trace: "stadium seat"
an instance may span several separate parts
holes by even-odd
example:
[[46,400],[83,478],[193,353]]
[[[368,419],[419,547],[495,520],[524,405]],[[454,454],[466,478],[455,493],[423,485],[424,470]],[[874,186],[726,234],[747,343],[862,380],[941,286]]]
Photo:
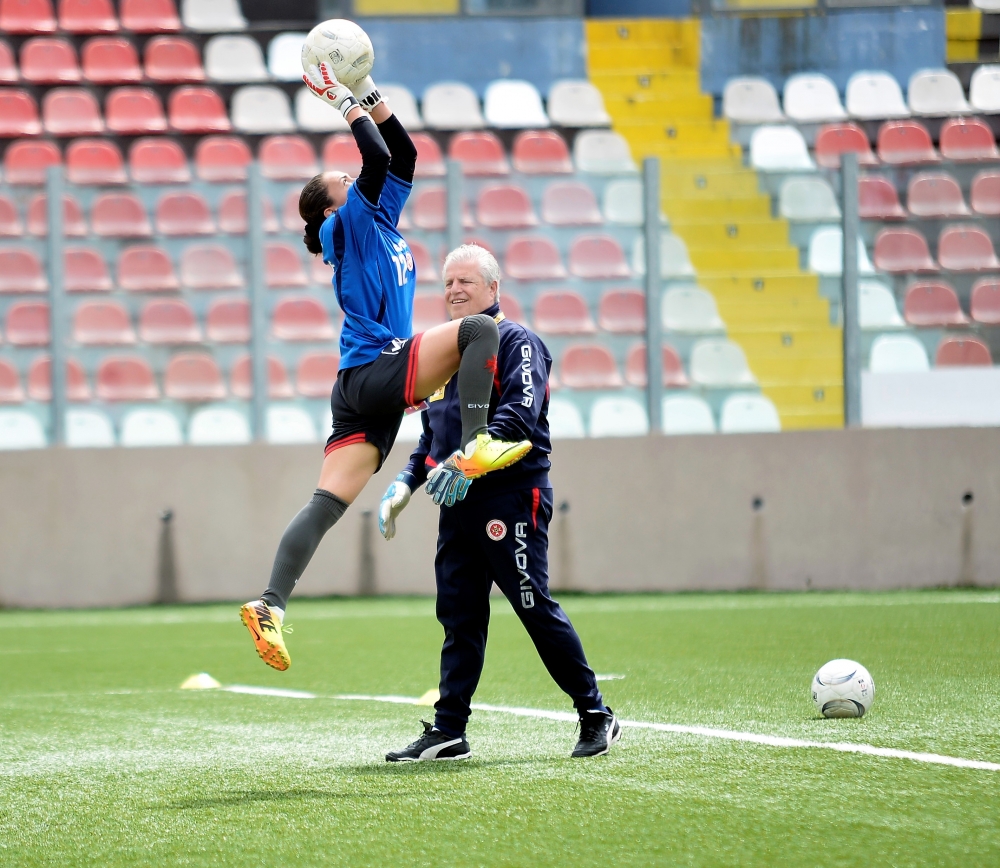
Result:
[[979,173],[972,180],[970,195],[970,201],[973,211],[978,214],[989,216],[1000,216],[1000,172],[993,170],[987,170]]
[[137,33],[150,33],[173,32],[181,30],[182,26],[173,0],[121,0],[119,8],[122,28]]
[[420,333],[440,324],[448,322],[449,318],[443,296],[438,292],[418,292],[414,294],[413,305],[413,330],[414,334]]
[[594,280],[605,280],[631,277],[631,272],[621,247],[614,237],[607,235],[581,235],[573,240],[569,253],[569,271],[575,277]]
[[59,37],[35,37],[24,42],[20,51],[20,74],[25,81],[35,84],[72,84],[80,82],[82,76],[74,47],[67,39]]
[[944,122],[941,128],[939,140],[941,154],[944,159],[960,162],[965,161],[1000,161],[1000,152],[997,148],[992,130],[988,124],[977,118],[953,118]]
[[64,259],[64,286],[67,292],[110,292],[113,287],[106,263],[100,252],[92,248],[66,247]]
[[23,228],[19,214],[16,206],[10,199],[5,196],[0,196],[0,237],[20,237],[23,233]]
[[987,344],[977,337],[971,336],[958,337],[954,336],[946,336],[941,341],[936,352],[935,366],[992,366],[993,362],[990,350]]
[[538,223],[529,195],[522,187],[515,185],[491,185],[483,188],[479,194],[477,204],[477,218],[480,225],[494,229],[518,229],[535,227]]
[[19,136],[33,136],[42,133],[42,126],[39,121],[38,108],[32,96],[27,91],[11,88],[2,88],[0,92],[0,138],[11,138]]
[[1000,278],[982,278],[974,284],[971,294],[971,311],[972,319],[976,322],[989,325],[1000,325]]
[[228,132],[232,127],[223,102],[218,93],[208,87],[186,86],[176,88],[171,92],[168,102],[169,124],[172,129],[183,133],[200,134],[220,132]]
[[20,77],[17,63],[13,52],[9,44],[5,40],[0,40],[0,83],[5,84],[10,84],[17,83]]
[[848,81],[846,88],[845,103],[848,114],[856,119],[873,120],[908,117],[910,112],[903,99],[903,95],[898,83],[889,73],[877,71],[861,71],[853,74]]
[[550,88],[548,98],[548,113],[552,123],[558,126],[573,128],[584,128],[605,127],[611,125],[611,117],[606,111],[602,94],[594,84],[586,80],[563,79],[555,82]]
[[744,351],[738,344],[724,338],[709,338],[700,340],[692,347],[690,359],[690,380],[697,385],[710,388],[736,388],[756,384],[756,380],[749,367]]
[[272,85],[247,85],[237,89],[233,94],[231,104],[232,125],[235,129],[245,133],[260,134],[294,132],[296,127],[287,95],[280,89]]
[[66,151],[66,178],[71,184],[95,185],[125,184],[127,180],[124,162],[121,152],[115,144],[97,139],[77,139],[70,143]]
[[648,416],[644,407],[635,399],[622,396],[606,396],[597,399],[590,408],[589,421],[590,438],[613,437],[632,437],[645,436],[649,430]]
[[59,29],[77,34],[110,33],[119,31],[119,23],[110,0],[60,0],[58,5],[59,13]]
[[50,33],[56,31],[57,24],[53,11],[51,0],[1,0],[0,5],[0,31],[16,34]]
[[409,240],[409,245],[414,262],[417,283],[439,283],[439,275],[427,247],[415,240]]
[[160,198],[157,204],[155,214],[156,233],[168,236],[212,235],[217,231],[207,201],[196,191],[166,193]]
[[65,422],[65,438],[66,446],[73,448],[109,448],[116,445],[114,430],[111,420],[106,414],[98,410],[89,408],[73,408],[66,411]]
[[118,261],[118,285],[123,289],[129,291],[175,291],[180,288],[169,257],[162,248],[148,245],[137,245],[125,249],[120,253]]
[[[681,237],[669,232],[662,232],[660,244],[660,270],[662,279],[670,279],[692,277],[696,274],[690,259],[686,245]],[[632,258],[632,271],[638,276],[644,276],[646,271],[645,254],[645,242],[644,237],[640,235],[636,239],[633,245]]]
[[502,310],[507,318],[514,322],[522,323],[527,322],[526,316],[518,299],[510,293],[505,291],[502,295],[500,303]]
[[711,407],[701,398],[691,395],[667,395],[662,399],[661,422],[663,433],[667,435],[688,435],[717,433]]
[[246,180],[248,167],[253,158],[249,148],[243,139],[225,136],[209,136],[199,140],[195,150],[195,173],[200,180],[211,182],[233,182]]
[[169,360],[164,377],[164,393],[168,399],[187,402],[200,402],[224,399],[226,395],[226,389],[221,372],[215,360],[210,354],[201,352],[178,353]]
[[140,199],[132,193],[103,193],[95,199],[91,208],[91,225],[93,233],[98,236],[127,238],[148,237],[153,233],[144,207]]
[[132,135],[166,131],[167,121],[160,98],[150,88],[130,87],[121,87],[110,91],[106,99],[105,110],[107,126],[110,131],[125,135]]
[[577,439],[584,438],[586,434],[582,415],[576,405],[567,400],[555,398],[550,401],[548,408],[547,417],[549,425],[550,436],[554,439]]
[[139,321],[139,336],[142,341],[152,344],[173,344],[196,343],[202,341],[202,334],[194,312],[186,301],[179,299],[159,299],[148,302],[142,310]]
[[228,298],[214,301],[208,309],[206,320],[206,334],[209,341],[220,343],[248,343],[251,336],[251,319],[249,303],[245,298]]
[[98,399],[104,401],[145,401],[158,400],[160,396],[152,370],[146,359],[136,356],[106,357],[99,365],[96,378],[96,394]]
[[572,174],[573,166],[565,140],[556,132],[549,130],[527,131],[519,134],[514,141],[512,151],[513,166],[516,171],[526,174]]
[[294,99],[294,109],[297,126],[301,131],[324,133],[349,131],[350,127],[339,111],[333,111],[314,97],[308,88],[302,87],[296,91]]
[[[308,34],[303,32],[285,32],[279,34],[269,41],[267,55],[267,67],[271,77],[279,81],[300,82],[302,79],[301,50]],[[384,87],[379,87],[380,91],[384,93]]]
[[72,327],[72,339],[77,343],[83,345],[109,346],[118,345],[133,345],[136,341],[136,336],[127,311],[121,304],[115,301],[104,301],[100,302],[85,302],[79,305],[74,313]]
[[319,301],[310,297],[285,298],[278,302],[272,315],[272,337],[277,340],[301,342],[320,341],[332,341],[336,334],[325,308]]
[[97,100],[91,92],[82,88],[55,88],[46,92],[42,104],[43,124],[46,132],[55,136],[77,136],[104,133],[105,127]]
[[248,26],[241,10],[239,0],[182,0],[181,11],[181,18],[186,29],[204,32],[221,32],[243,30]]
[[600,225],[603,220],[595,195],[589,186],[578,181],[559,181],[548,184],[543,193],[541,207],[542,219],[548,224],[558,226],[589,226]]
[[[439,232],[447,230],[447,192],[444,186],[432,185],[421,186],[413,197],[412,212],[413,224],[418,228],[427,231]],[[468,208],[468,204],[463,200],[462,204],[463,220],[463,226],[468,229],[475,225]]]
[[181,283],[185,288],[195,290],[212,290],[243,289],[244,282],[231,251],[223,245],[210,243],[191,245],[185,248],[181,254],[180,267]]
[[859,280],[858,284],[859,312],[859,322],[861,329],[872,330],[902,328],[905,324],[899,313],[892,290],[883,283],[875,280]]
[[940,158],[934,149],[929,132],[922,124],[916,121],[891,121],[884,124],[879,128],[877,145],[879,158],[885,163],[891,165],[912,165],[937,162]]
[[[41,185],[45,183],[48,165],[61,165],[62,159],[59,149],[54,143],[43,141],[15,141],[8,145],[4,154],[3,169],[3,178],[9,184]],[[3,95],[0,95],[0,118],[4,117]],[[0,128],[4,124],[0,119]]]
[[536,297],[534,307],[534,319],[535,329],[541,333],[559,335],[584,335],[593,334],[596,329],[586,302],[582,296],[571,290],[564,291],[544,291]]
[[950,218],[968,216],[970,212],[964,200],[960,186],[954,177],[944,172],[928,172],[915,174],[910,178],[907,197],[907,208],[914,216],[932,218]]
[[722,115],[732,122],[744,124],[765,124],[779,122],[785,119],[780,106],[776,90],[767,80],[759,77],[746,76],[728,79],[724,88],[722,99]]
[[[604,188],[603,201],[603,210],[606,221],[611,224],[629,226],[643,226],[645,222],[643,182],[633,179],[622,179],[609,182]],[[666,218],[661,211],[660,217],[661,223],[667,223]]]
[[351,133],[342,133],[329,136],[324,143],[322,159],[324,171],[334,170],[345,172],[353,177],[357,177],[362,167],[361,154]]
[[1000,112],[1000,65],[984,65],[978,67],[973,73],[971,77],[969,92],[969,99],[972,108],[979,112],[994,113]]
[[485,89],[483,112],[488,127],[503,129],[528,129],[549,127],[550,122],[542,104],[541,96],[536,88],[530,81],[503,79],[491,82]]
[[0,411],[0,451],[42,448],[46,447],[46,436],[41,424],[37,417],[24,410],[7,409]]
[[531,281],[558,280],[564,279],[567,273],[562,263],[559,252],[552,240],[545,235],[514,237],[508,244],[505,256],[504,271],[507,276],[516,280]]
[[[843,264],[843,235],[841,227],[825,227],[815,230],[810,239],[807,258],[809,270],[828,276],[841,276]],[[875,272],[862,241],[859,237],[857,244],[858,270],[860,274],[871,274]]]
[[598,344],[582,344],[568,346],[563,353],[560,366],[559,380],[566,388],[585,389],[613,389],[622,387],[623,381],[611,352],[605,346]]
[[858,212],[861,219],[880,220],[898,220],[905,219],[907,215],[900,202],[895,186],[891,180],[881,175],[864,175],[858,179]]
[[[293,395],[293,390],[284,365],[280,360],[272,356],[268,356],[267,360],[268,376],[268,397],[272,400],[290,399]],[[230,391],[236,398],[247,399],[252,398],[252,381],[251,358],[246,355],[239,358],[232,367],[230,378]]]
[[708,291],[696,286],[668,288],[663,294],[661,305],[661,323],[664,330],[671,331],[697,333],[711,333],[725,330],[725,325],[719,314],[714,296]]
[[302,408],[292,405],[286,406],[268,406],[265,423],[267,442],[274,444],[289,444],[314,443],[318,438],[315,424],[311,417]]
[[939,267],[932,258],[925,237],[917,230],[906,227],[883,228],[875,238],[874,249],[874,261],[876,269],[892,273],[908,273],[937,272]]
[[596,130],[584,130],[576,136],[573,147],[573,158],[577,171],[587,173],[602,175],[631,174],[637,171],[628,143],[621,134],[614,131]]
[[340,359],[335,352],[313,352],[304,354],[299,361],[296,376],[296,390],[299,395],[310,398],[329,398],[337,378]]
[[[247,219],[248,217],[246,193],[242,190],[234,190],[224,195],[220,201],[218,212],[218,220],[220,231],[229,234],[246,234],[248,227]],[[280,227],[277,221],[271,200],[265,196],[263,200],[263,219],[265,232],[273,234],[279,231]]]
[[19,302],[8,307],[5,328],[6,336],[9,343],[17,347],[44,346],[50,344],[51,336],[49,306],[47,302]]
[[835,84],[831,79],[821,73],[800,73],[789,77],[785,82],[783,89],[783,99],[784,111],[790,119],[799,123],[810,123],[839,121],[847,119],[847,113],[842,104]]
[[428,87],[423,96],[423,116],[425,124],[429,129],[450,130],[474,130],[484,128],[485,122],[481,111],[478,95],[467,85],[460,82],[441,82]]
[[205,407],[192,414],[188,431],[188,444],[193,445],[236,445],[247,444],[252,440],[249,423],[244,413],[232,407]]
[[719,429],[720,433],[750,433],[777,432],[781,430],[780,418],[772,401],[764,395],[756,394],[734,394],[726,398],[721,408]]
[[189,183],[192,177],[184,151],[176,141],[166,138],[147,138],[136,140],[129,149],[129,172],[134,182],[141,184],[164,184]]
[[784,181],[779,192],[778,212],[781,217],[793,222],[808,222],[839,221],[842,215],[835,193],[828,181],[820,177],[793,177]]
[[995,253],[989,234],[981,228],[974,226],[951,226],[943,229],[938,240],[938,257],[942,267],[948,270],[970,272],[1000,269],[1000,262]]
[[509,174],[510,168],[502,143],[494,134],[487,132],[462,132],[453,136],[449,144],[448,154],[451,159],[456,160],[461,164],[464,176],[500,176]]
[[755,129],[751,136],[749,149],[750,157],[750,165],[759,170],[782,172],[812,169],[816,167],[809,155],[805,140],[797,128],[790,126],[771,126],[765,125]]
[[968,324],[968,319],[963,312],[954,289],[949,284],[939,281],[921,281],[908,286],[904,304],[904,313],[906,321],[911,325],[922,327],[942,327],[964,325]]
[[851,123],[827,124],[817,131],[815,143],[816,162],[820,167],[840,169],[842,154],[850,152],[857,154],[859,166],[875,166],[878,162],[870,146],[867,134],[858,125]]
[[241,83],[266,81],[270,78],[260,46],[253,38],[243,35],[222,35],[209,38],[204,47],[204,66],[207,77],[211,80],[227,83]]
[[48,289],[48,283],[41,263],[34,251],[28,249],[4,247],[0,249],[0,293],[20,293],[43,292]]
[[[29,368],[27,378],[27,388],[28,398],[33,401],[46,402],[51,401],[51,359],[47,356],[34,359]],[[71,358],[66,361],[66,396],[69,401],[78,402],[85,402],[91,400],[91,392],[83,368],[77,360]]]
[[918,71],[911,75],[908,85],[908,95],[909,107],[913,115],[922,116],[949,116],[968,113],[972,110],[965,97],[960,81],[955,73],[947,69],[927,69]]
[[873,373],[921,372],[929,370],[930,366],[926,351],[919,340],[909,335],[882,335],[874,340],[869,355],[869,370]]
[[266,284],[269,289],[298,288],[308,286],[308,281],[297,248],[283,242],[272,242],[265,245],[265,264]]
[[645,332],[646,321],[645,308],[645,295],[637,290],[625,288],[609,290],[600,299],[598,315],[598,324],[602,330],[619,334],[641,334]]
[[264,177],[280,181],[307,180],[317,174],[319,167],[315,151],[308,140],[298,135],[277,135],[265,138],[259,146],[258,157]]
[[408,131],[415,130],[420,130],[424,128],[424,123],[418,109],[414,95],[406,86],[398,84],[389,84],[387,85],[379,85],[379,89],[388,105],[392,108],[393,113]]
[[446,175],[446,167],[441,150],[435,139],[425,133],[412,133],[411,138],[417,150],[418,155],[414,178],[442,177]]
[[120,445],[125,447],[136,448],[175,446],[183,445],[183,437],[179,421],[171,411],[163,408],[143,408],[129,411],[122,419]]
[[188,39],[175,36],[159,36],[147,42],[144,53],[145,76],[151,80],[163,83],[182,84],[203,82],[206,77],[200,54],[196,45]]
[[[682,362],[679,355],[674,347],[668,344],[663,344],[661,349],[662,363],[662,385],[666,388],[687,388],[690,383],[684,371]],[[625,377],[627,384],[640,388],[645,388],[648,382],[647,371],[647,351],[645,342],[634,345],[629,351],[626,360],[626,368]]]

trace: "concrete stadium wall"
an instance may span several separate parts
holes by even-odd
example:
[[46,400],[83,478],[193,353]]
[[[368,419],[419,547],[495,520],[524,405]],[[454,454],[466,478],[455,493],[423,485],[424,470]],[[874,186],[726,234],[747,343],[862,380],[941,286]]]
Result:
[[[861,589],[1000,584],[1000,429],[850,431],[558,442],[553,473],[557,510],[551,527],[552,587],[584,591]],[[172,561],[182,601],[247,600],[264,588],[278,537],[315,487],[321,455],[318,447],[253,446],[228,448],[186,447],[165,449],[49,450],[0,454],[0,605],[11,607],[77,607],[140,604],[155,600],[164,554]],[[382,492],[406,459],[409,447],[400,443],[382,471],[323,544],[298,588],[302,595],[376,593],[432,593],[437,509],[419,492],[401,518],[397,538],[387,544],[378,534],[374,514]],[[160,515],[169,508],[174,517],[166,540]]]

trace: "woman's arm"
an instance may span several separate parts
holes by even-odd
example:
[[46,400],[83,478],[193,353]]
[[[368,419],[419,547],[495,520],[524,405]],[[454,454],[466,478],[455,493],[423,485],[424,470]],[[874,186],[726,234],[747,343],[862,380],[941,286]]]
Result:
[[370,76],[352,88],[352,92],[362,105],[369,109],[371,118],[377,125],[384,141],[391,155],[391,161],[388,171],[401,180],[412,183],[417,155],[415,146],[401,123],[384,101]]
[[362,156],[362,169],[355,183],[358,190],[371,205],[378,207],[382,191],[390,165],[390,152],[378,128],[359,107],[356,116],[353,110],[348,114],[355,117],[350,119],[352,132]]

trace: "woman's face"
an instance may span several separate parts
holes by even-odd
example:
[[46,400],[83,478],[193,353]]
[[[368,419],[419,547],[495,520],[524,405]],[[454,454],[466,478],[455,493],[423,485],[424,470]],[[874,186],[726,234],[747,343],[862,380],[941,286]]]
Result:
[[324,211],[324,215],[328,216],[346,203],[347,196],[349,188],[353,184],[354,179],[346,173],[338,171],[329,171],[324,174],[330,199],[333,204]]

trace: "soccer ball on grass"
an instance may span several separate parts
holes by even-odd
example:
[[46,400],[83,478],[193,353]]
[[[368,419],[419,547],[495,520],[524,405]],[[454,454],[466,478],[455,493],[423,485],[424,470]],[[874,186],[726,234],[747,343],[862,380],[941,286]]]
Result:
[[345,19],[332,19],[320,23],[309,32],[303,45],[301,57],[303,70],[307,72],[310,67],[316,67],[325,62],[340,83],[350,87],[356,84],[370,74],[374,61],[374,52],[371,41],[363,29],[353,22]]
[[875,696],[875,687],[873,679],[866,668],[859,663],[846,659],[836,659],[825,664],[814,677],[811,688],[812,699],[818,710],[824,717],[831,718],[862,717],[871,706]]

